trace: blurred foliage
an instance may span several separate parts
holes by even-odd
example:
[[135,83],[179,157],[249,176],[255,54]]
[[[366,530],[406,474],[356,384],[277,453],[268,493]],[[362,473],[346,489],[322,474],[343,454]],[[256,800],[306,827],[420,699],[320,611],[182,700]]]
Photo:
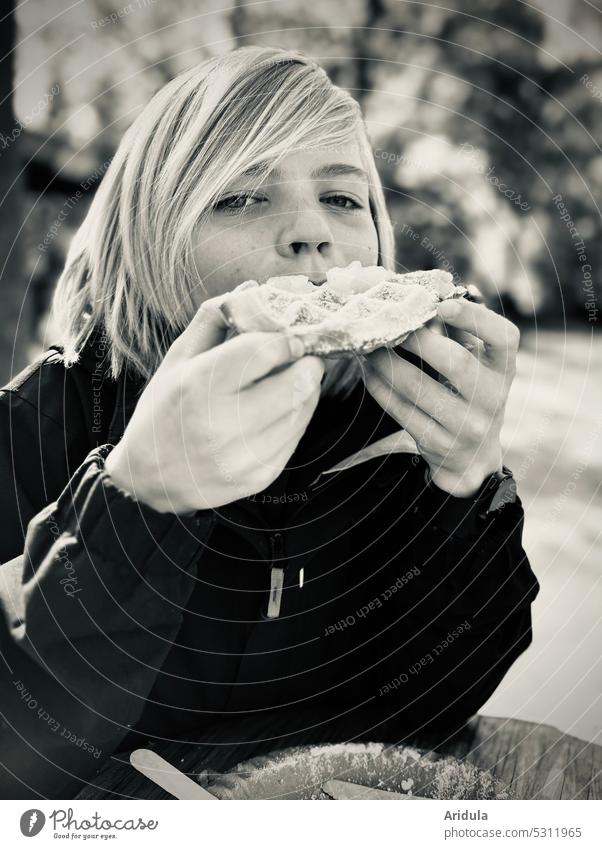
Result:
[[56,2],[20,5],[15,108],[22,122],[42,95],[56,85],[61,91],[29,125],[21,150],[28,171],[27,269],[40,291],[40,310],[59,272],[70,237],[85,213],[93,187],[74,207],[43,254],[36,249],[72,189],[109,158],[126,128],[158,87],[195,62],[244,44],[266,44],[297,48],[317,57],[337,84],[345,87],[361,102],[395,225],[400,268],[449,267],[461,281],[476,283],[492,303],[525,318],[559,322],[567,319],[593,323],[576,244],[552,199],[560,194],[584,242],[599,306],[602,245],[598,200],[602,195],[602,55],[602,14],[592,3],[555,0],[535,6],[512,0],[444,1],[436,5],[390,0],[325,0],[313,5],[301,0],[250,3],[209,0],[136,0],[119,8],[102,0],[90,0],[74,6]]

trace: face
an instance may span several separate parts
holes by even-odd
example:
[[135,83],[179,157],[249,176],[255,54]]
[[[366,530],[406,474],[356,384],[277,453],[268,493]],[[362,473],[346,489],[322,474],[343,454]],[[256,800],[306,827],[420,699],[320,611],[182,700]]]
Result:
[[260,185],[257,173],[232,181],[212,210],[210,219],[201,229],[195,251],[195,262],[201,283],[193,295],[197,308],[203,300],[229,291],[248,278],[263,283],[271,276],[305,274],[315,282],[323,282],[326,270],[333,266],[345,266],[355,259],[366,265],[378,264],[378,237],[369,206],[369,182],[361,163],[359,147],[354,143],[332,150],[303,151],[290,153],[280,164],[278,170],[263,174]]

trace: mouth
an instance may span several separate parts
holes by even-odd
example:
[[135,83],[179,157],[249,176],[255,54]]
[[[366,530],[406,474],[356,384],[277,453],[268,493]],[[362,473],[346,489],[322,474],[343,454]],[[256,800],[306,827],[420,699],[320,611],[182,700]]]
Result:
[[327,282],[327,273],[326,269],[317,269],[313,270],[309,270],[297,272],[301,275],[305,276],[315,285],[320,285]]
[[264,280],[262,277],[261,282],[266,282],[268,278],[277,277],[306,277],[310,282],[316,286],[320,286],[327,282],[327,275],[325,271],[318,271],[314,272],[306,271],[297,271],[293,272],[283,272],[280,274],[272,274]]

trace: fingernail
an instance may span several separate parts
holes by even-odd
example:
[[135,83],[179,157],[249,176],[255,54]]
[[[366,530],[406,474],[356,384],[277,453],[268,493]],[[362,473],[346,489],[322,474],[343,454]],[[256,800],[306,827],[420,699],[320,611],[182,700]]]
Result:
[[303,341],[300,337],[296,336],[290,336],[289,339],[289,346],[291,353],[292,357],[302,357],[305,353],[305,345]]
[[450,300],[446,300],[439,303],[438,308],[438,313],[444,318],[451,318],[456,317],[460,313],[461,309],[461,304],[456,301]]

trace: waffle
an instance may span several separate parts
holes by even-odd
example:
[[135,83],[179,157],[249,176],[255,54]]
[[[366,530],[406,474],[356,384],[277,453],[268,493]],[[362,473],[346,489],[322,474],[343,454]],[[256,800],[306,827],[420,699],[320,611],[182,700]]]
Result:
[[263,284],[248,279],[222,298],[220,307],[232,329],[239,333],[258,331],[282,331],[301,337],[304,341],[307,353],[327,357],[366,354],[380,347],[394,347],[436,315],[436,305],[440,300],[464,296],[468,291],[463,287],[454,285],[452,275],[442,270],[420,271],[399,275],[380,266],[362,266],[357,260],[346,267],[334,267],[328,271],[326,283],[315,284],[303,275],[272,277]]

